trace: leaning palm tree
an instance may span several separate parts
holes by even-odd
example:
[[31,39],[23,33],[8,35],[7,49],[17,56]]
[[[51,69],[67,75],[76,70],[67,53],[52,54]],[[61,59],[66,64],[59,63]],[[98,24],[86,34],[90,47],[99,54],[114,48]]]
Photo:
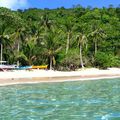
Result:
[[80,62],[82,68],[84,68],[84,66],[82,54],[82,50],[84,46],[85,46],[87,42],[87,38],[84,34],[80,33],[79,34],[78,33],[76,37],[78,44],[79,48]]

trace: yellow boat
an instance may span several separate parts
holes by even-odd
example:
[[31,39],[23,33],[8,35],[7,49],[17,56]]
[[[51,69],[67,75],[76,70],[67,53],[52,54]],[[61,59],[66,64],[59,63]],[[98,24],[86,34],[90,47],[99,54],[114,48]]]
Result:
[[32,66],[32,69],[47,69],[48,65],[42,65],[40,66]]

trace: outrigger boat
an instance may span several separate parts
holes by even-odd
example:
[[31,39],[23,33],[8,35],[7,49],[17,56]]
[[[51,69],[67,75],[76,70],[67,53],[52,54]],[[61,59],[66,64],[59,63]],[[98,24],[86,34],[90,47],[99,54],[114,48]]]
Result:
[[3,70],[13,70],[17,68],[19,67],[16,65],[9,65],[8,66],[7,61],[0,61],[0,69]]
[[26,70],[39,69],[47,69],[48,67],[48,65],[41,65],[39,66],[20,66],[16,69],[19,70]]
[[7,64],[7,61],[0,61],[0,71],[11,70],[26,70],[39,69],[47,69],[48,67],[48,65],[32,66],[23,66],[11,65]]
[[48,65],[41,65],[39,66],[20,66],[19,65],[18,70],[26,70],[39,69],[47,69],[48,67]]

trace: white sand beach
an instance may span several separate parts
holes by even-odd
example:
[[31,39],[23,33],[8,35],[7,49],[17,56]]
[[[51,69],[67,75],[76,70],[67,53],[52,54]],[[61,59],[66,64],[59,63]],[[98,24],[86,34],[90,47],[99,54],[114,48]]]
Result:
[[94,80],[104,78],[115,78],[120,77],[120,68],[109,68],[106,70],[101,70],[94,68],[89,68],[85,69],[76,71],[65,72],[61,71],[43,70],[39,70],[27,71],[23,70],[17,71],[10,71],[0,72],[0,86],[7,85],[17,84],[30,83],[48,82],[57,82],[70,81],[87,80]]

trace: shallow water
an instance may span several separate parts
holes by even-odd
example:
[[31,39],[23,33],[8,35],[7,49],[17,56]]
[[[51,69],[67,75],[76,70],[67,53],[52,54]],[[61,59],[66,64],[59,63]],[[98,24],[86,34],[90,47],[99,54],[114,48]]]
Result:
[[70,82],[56,83],[44,83],[39,84],[17,85],[1,87],[0,88],[0,120],[120,120],[120,78],[118,79],[101,80],[91,81]]

